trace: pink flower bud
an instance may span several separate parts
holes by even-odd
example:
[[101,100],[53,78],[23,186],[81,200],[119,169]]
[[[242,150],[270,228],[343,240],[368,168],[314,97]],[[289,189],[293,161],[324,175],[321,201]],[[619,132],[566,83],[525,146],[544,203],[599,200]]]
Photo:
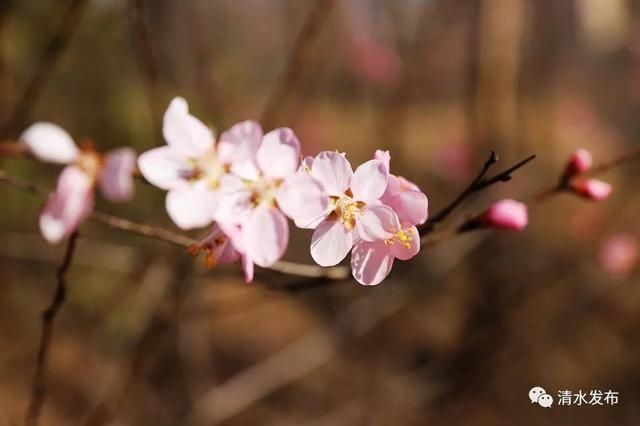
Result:
[[586,199],[599,202],[606,200],[612,192],[612,186],[609,184],[600,180],[594,179],[589,179],[577,182],[572,185],[573,192]]
[[509,230],[518,231],[522,231],[528,224],[528,209],[526,205],[517,201],[509,199],[505,199],[496,202],[480,216],[480,221],[483,226],[489,228]]
[[619,277],[623,277],[631,273],[637,264],[639,252],[638,242],[637,238],[629,234],[617,234],[608,238],[601,246],[599,254],[599,263],[602,269],[611,274]]
[[571,155],[565,169],[565,177],[570,178],[581,174],[587,172],[591,168],[592,164],[592,156],[590,152],[584,149],[578,149]]

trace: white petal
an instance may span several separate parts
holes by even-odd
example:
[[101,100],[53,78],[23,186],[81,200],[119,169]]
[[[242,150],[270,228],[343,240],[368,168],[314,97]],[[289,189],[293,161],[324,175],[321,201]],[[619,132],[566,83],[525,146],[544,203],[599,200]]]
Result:
[[389,251],[382,241],[372,242],[360,241],[354,247],[351,258],[351,264],[352,274],[359,283],[365,285],[377,285],[387,277],[391,270],[394,262],[394,257]]
[[366,241],[372,241],[391,238],[400,227],[399,219],[395,213],[390,207],[380,204],[366,206],[363,212],[356,220],[356,229],[360,238]]
[[312,237],[311,248],[311,254],[313,259],[321,266],[333,266],[339,263],[344,259],[351,249],[353,245],[353,232],[348,230],[339,220],[324,220],[315,230]]
[[262,172],[266,175],[273,178],[284,178],[292,174],[297,170],[300,160],[300,144],[294,132],[288,128],[278,128],[268,133],[263,137],[262,142],[257,152],[257,163]]
[[187,101],[182,98],[176,96],[171,102],[164,115],[163,126],[163,134],[167,144],[171,146],[188,157],[196,157],[209,149],[213,149],[214,143],[214,134],[209,128],[198,119],[189,113]]
[[263,136],[263,132],[261,126],[256,121],[247,120],[234,125],[228,130],[221,134],[217,146],[217,151],[220,161],[226,164],[233,164],[250,160],[254,158],[259,147]]
[[22,133],[20,139],[27,147],[30,153],[36,157],[39,161],[61,164],[68,164],[74,161],[79,154],[79,150],[71,137],[66,131],[56,124],[44,122],[39,122],[34,124]]
[[285,180],[278,190],[277,197],[278,207],[301,228],[308,228],[312,225],[317,225],[329,213],[329,198],[323,188],[316,180],[306,173],[302,172],[298,172]]
[[180,175],[189,169],[188,161],[181,153],[170,146],[164,146],[152,149],[141,154],[138,158],[138,168],[145,179],[155,186],[165,190],[177,188],[184,185],[185,182]]
[[243,233],[246,252],[247,256],[256,264],[263,267],[269,267],[283,256],[287,246],[289,238],[289,230],[287,221],[283,214],[276,208],[261,205],[254,210],[247,221],[243,225]]
[[212,223],[216,212],[218,198],[215,192],[207,189],[191,186],[186,186],[181,188],[170,190],[167,195],[166,200],[166,208],[170,217],[177,226],[185,230],[204,227]]
[[317,155],[313,162],[313,166],[311,170],[311,175],[315,178],[322,184],[329,195],[338,196],[343,195],[349,187],[350,180],[353,173],[351,166],[343,154],[331,151],[324,151]]
[[387,172],[386,167],[382,161],[378,160],[369,160],[358,167],[351,178],[350,187],[353,194],[353,198],[359,201],[370,202],[378,199],[384,194],[387,184]]

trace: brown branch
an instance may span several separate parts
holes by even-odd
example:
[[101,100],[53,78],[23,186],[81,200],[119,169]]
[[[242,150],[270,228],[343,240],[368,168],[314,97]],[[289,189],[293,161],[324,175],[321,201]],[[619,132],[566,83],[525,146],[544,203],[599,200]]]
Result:
[[59,311],[65,301],[67,288],[66,279],[66,274],[71,265],[77,241],[78,234],[77,230],[69,237],[64,257],[62,262],[57,271],[57,286],[52,301],[42,315],[42,328],[37,358],[36,369],[33,382],[31,398],[25,417],[25,425],[30,426],[34,426],[38,424],[41,411],[46,395],[47,375],[47,367],[53,331],[54,322]]
[[285,71],[267,101],[261,119],[262,124],[266,128],[270,128],[274,123],[279,108],[287,99],[291,92],[297,85],[309,61],[309,57],[313,51],[312,47],[313,43],[318,37],[323,26],[335,3],[335,0],[316,0],[304,23],[302,28],[295,41],[291,54],[285,67]]
[[39,98],[57,62],[68,46],[71,39],[78,27],[85,7],[89,0],[71,0],[57,32],[53,36],[49,42],[38,64],[21,97],[16,104],[12,113],[9,118],[4,124],[0,133],[1,138],[9,137],[22,128],[30,112]]
[[429,219],[419,230],[421,237],[433,231],[437,225],[443,221],[471,195],[483,190],[492,185],[497,183],[511,181],[513,173],[537,157],[534,155],[530,156],[505,170],[489,178],[486,177],[487,173],[494,164],[498,162],[498,157],[493,150],[489,157],[485,162],[479,173],[469,185],[449,204]]
[[[90,217],[91,219],[113,228],[169,243],[182,248],[188,248],[199,241],[194,239],[171,231],[166,229],[132,221],[127,219],[94,210]],[[281,261],[276,263],[267,269],[284,274],[314,279],[321,278],[336,280],[343,279],[349,275],[348,268],[340,266],[329,268],[323,268],[318,266]],[[0,182],[4,183],[23,191],[43,198],[47,196],[48,191],[22,179],[7,176],[6,172],[0,169]]]

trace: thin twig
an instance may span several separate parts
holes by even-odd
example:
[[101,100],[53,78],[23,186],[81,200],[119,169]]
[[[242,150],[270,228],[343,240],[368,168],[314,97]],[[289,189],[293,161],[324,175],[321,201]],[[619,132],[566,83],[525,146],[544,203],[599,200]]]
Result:
[[[91,219],[104,224],[109,227],[166,242],[182,248],[187,248],[199,242],[195,239],[176,233],[166,229],[142,223],[138,223],[130,220],[95,210],[90,217]],[[329,268],[324,268],[317,266],[283,261],[279,261],[267,269],[284,274],[309,278],[324,278],[334,280],[344,279],[349,273],[348,268],[340,266]],[[23,191],[43,198],[47,196],[48,191],[22,179],[7,176],[6,172],[0,169],[0,182],[4,183]]]
[[499,182],[506,182],[512,179],[512,174],[537,157],[534,155],[530,156],[505,170],[489,178],[486,177],[487,173],[494,164],[498,162],[498,157],[493,150],[489,157],[485,162],[479,173],[469,185],[450,203],[437,213],[432,216],[420,229],[420,235],[423,236],[433,231],[437,225],[443,221],[471,195],[485,189],[490,186]]
[[30,112],[39,98],[57,62],[66,49],[73,35],[79,26],[81,17],[88,0],[72,0],[68,6],[59,28],[50,40],[38,64],[21,97],[17,102],[12,113],[9,118],[4,124],[0,133],[1,138],[10,137],[22,127]]
[[293,49],[281,78],[272,92],[267,101],[261,119],[262,124],[266,128],[271,127],[274,123],[279,108],[287,99],[291,92],[297,85],[304,71],[309,60],[309,55],[313,51],[312,47],[333,7],[335,0],[316,0],[304,23],[302,28],[295,41]]
[[34,426],[38,424],[39,418],[46,394],[47,367],[55,318],[65,300],[67,288],[66,279],[66,274],[71,265],[77,241],[78,233],[77,231],[70,235],[63,260],[57,271],[57,286],[52,300],[49,306],[42,314],[42,328],[36,366],[36,371],[34,377],[31,398],[25,417],[25,425],[30,426]]

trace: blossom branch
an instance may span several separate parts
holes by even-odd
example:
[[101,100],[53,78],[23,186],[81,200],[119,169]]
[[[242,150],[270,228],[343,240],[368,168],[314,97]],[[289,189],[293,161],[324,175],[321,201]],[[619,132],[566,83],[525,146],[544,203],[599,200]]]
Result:
[[[171,231],[166,229],[142,223],[138,223],[130,220],[99,211],[94,210],[90,218],[112,228],[163,241],[182,248],[188,248],[196,244],[197,240]],[[335,280],[346,279],[349,275],[348,268],[339,266],[330,268],[323,268],[317,266],[284,261],[278,261],[268,269],[279,273],[306,278],[323,278]],[[42,197],[47,195],[48,191],[36,185],[21,179],[7,176],[6,172],[0,169],[0,181],[21,191]]]
[[433,231],[437,225],[443,221],[470,196],[496,183],[511,181],[513,173],[527,164],[537,157],[534,154],[501,172],[489,178],[485,177],[491,168],[491,167],[499,161],[497,154],[493,150],[478,174],[475,178],[454,200],[433,216],[419,229],[421,237]]
[[77,241],[78,233],[76,230],[69,238],[63,260],[57,271],[57,286],[52,301],[42,315],[42,328],[37,358],[36,369],[33,384],[31,398],[25,417],[25,425],[37,425],[46,394],[46,373],[55,319],[66,298],[67,285],[66,282],[66,274],[71,265]]

